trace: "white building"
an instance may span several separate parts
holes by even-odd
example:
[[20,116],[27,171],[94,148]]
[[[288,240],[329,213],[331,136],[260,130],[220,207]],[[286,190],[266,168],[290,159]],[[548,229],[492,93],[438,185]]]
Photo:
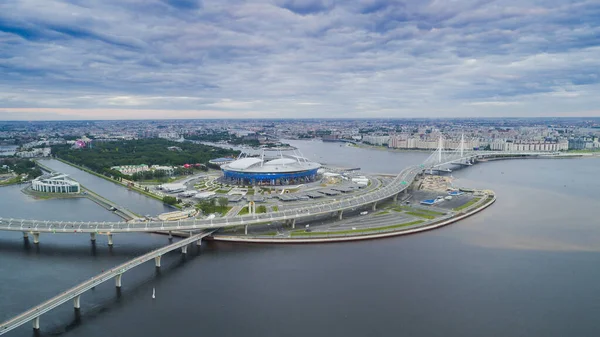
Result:
[[23,158],[47,157],[51,155],[51,148],[38,148],[28,151],[21,151],[16,153],[16,156]]
[[71,194],[80,193],[80,184],[74,181],[67,178],[67,175],[63,174],[56,174],[51,176],[42,176],[37,178],[32,181],[32,189],[36,191],[48,193],[60,193]]
[[362,137],[362,142],[374,145],[382,146],[384,145],[388,145],[389,140],[391,136],[378,136],[366,135]]
[[162,132],[158,134],[158,138],[169,139],[173,140],[174,139],[180,139],[181,137],[182,136],[178,133],[176,132]]
[[490,146],[491,150],[498,151],[528,152],[551,152],[564,151],[568,150],[569,144],[567,140],[549,141],[524,141],[520,140],[516,141],[496,140],[492,142],[491,141]]
[[124,174],[130,175],[141,172],[148,171],[150,166],[143,164],[139,165],[130,165],[114,166],[110,169],[115,170],[120,172]]
[[182,192],[186,190],[186,186],[184,184],[178,183],[175,183],[171,184],[164,184],[160,186],[162,190],[166,192],[167,193],[177,193]]

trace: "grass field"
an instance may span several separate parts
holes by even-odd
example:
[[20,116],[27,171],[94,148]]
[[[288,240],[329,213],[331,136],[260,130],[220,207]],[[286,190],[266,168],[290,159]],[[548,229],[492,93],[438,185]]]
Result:
[[424,222],[423,220],[419,220],[401,224],[400,224],[381,227],[360,229],[354,230],[337,231],[327,232],[306,232],[303,230],[296,231],[291,233],[292,236],[312,236],[335,235],[340,235],[361,233],[365,233],[381,231],[400,228],[415,225]]
[[245,215],[249,214],[249,211],[248,206],[243,207],[240,211],[239,211],[237,215]]
[[429,220],[436,218],[436,216],[423,213],[419,212],[416,212],[408,211],[404,213],[410,215],[427,219],[431,219]]
[[6,180],[0,181],[0,186],[2,186],[14,184],[21,182],[21,178],[20,176],[17,176],[10,178]]
[[478,202],[478,201],[482,199],[479,197],[477,197],[472,199],[466,203],[458,207],[454,208],[454,211],[459,211],[467,208]]
[[425,214],[435,216],[440,216],[445,215],[444,213],[435,211],[418,208],[411,207],[407,206],[398,206],[393,209],[399,212],[402,211],[413,212]]

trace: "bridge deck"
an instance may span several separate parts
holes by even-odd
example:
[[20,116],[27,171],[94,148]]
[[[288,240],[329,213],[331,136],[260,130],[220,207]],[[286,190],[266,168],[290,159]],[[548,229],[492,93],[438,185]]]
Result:
[[54,308],[71,300],[88,290],[117,276],[122,274],[126,271],[164,254],[199,240],[213,233],[216,230],[209,230],[186,238],[133,259],[95,276],[52,298],[0,324],[0,335],[1,335],[31,321]]
[[211,219],[195,219],[175,221],[115,222],[81,222],[47,221],[16,219],[0,219],[0,230],[31,232],[64,233],[99,233],[142,232],[189,230],[196,230],[256,224],[275,221],[283,221],[291,219],[297,219],[330,213],[371,204],[375,202],[389,198],[405,190],[421,170],[416,167],[409,167],[404,170],[385,186],[365,194],[341,199],[325,205],[313,205],[300,208],[270,213]]

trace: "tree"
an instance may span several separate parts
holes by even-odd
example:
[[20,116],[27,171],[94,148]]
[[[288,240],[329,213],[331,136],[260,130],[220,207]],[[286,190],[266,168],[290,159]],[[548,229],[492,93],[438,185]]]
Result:
[[219,196],[218,201],[219,206],[225,207],[228,206],[229,200],[228,198],[224,197],[220,197]]
[[176,197],[168,196],[164,196],[162,200],[165,203],[170,205],[174,205],[177,204],[177,200],[178,201]]
[[267,209],[265,205],[261,205],[259,206],[258,206],[256,210],[258,214],[259,213],[266,213],[267,211]]

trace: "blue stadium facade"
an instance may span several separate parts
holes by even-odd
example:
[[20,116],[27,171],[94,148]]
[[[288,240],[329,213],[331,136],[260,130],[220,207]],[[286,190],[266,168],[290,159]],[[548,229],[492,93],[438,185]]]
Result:
[[284,173],[268,172],[247,172],[231,171],[224,169],[223,170],[224,179],[229,182],[239,185],[286,185],[303,183],[315,181],[318,169],[313,169],[304,171]]
[[299,160],[296,158],[279,158],[268,161],[264,161],[258,158],[246,157],[221,166],[224,180],[232,184],[241,185],[257,185],[264,186],[291,185],[311,182],[317,180],[317,174],[320,164],[312,162]]

